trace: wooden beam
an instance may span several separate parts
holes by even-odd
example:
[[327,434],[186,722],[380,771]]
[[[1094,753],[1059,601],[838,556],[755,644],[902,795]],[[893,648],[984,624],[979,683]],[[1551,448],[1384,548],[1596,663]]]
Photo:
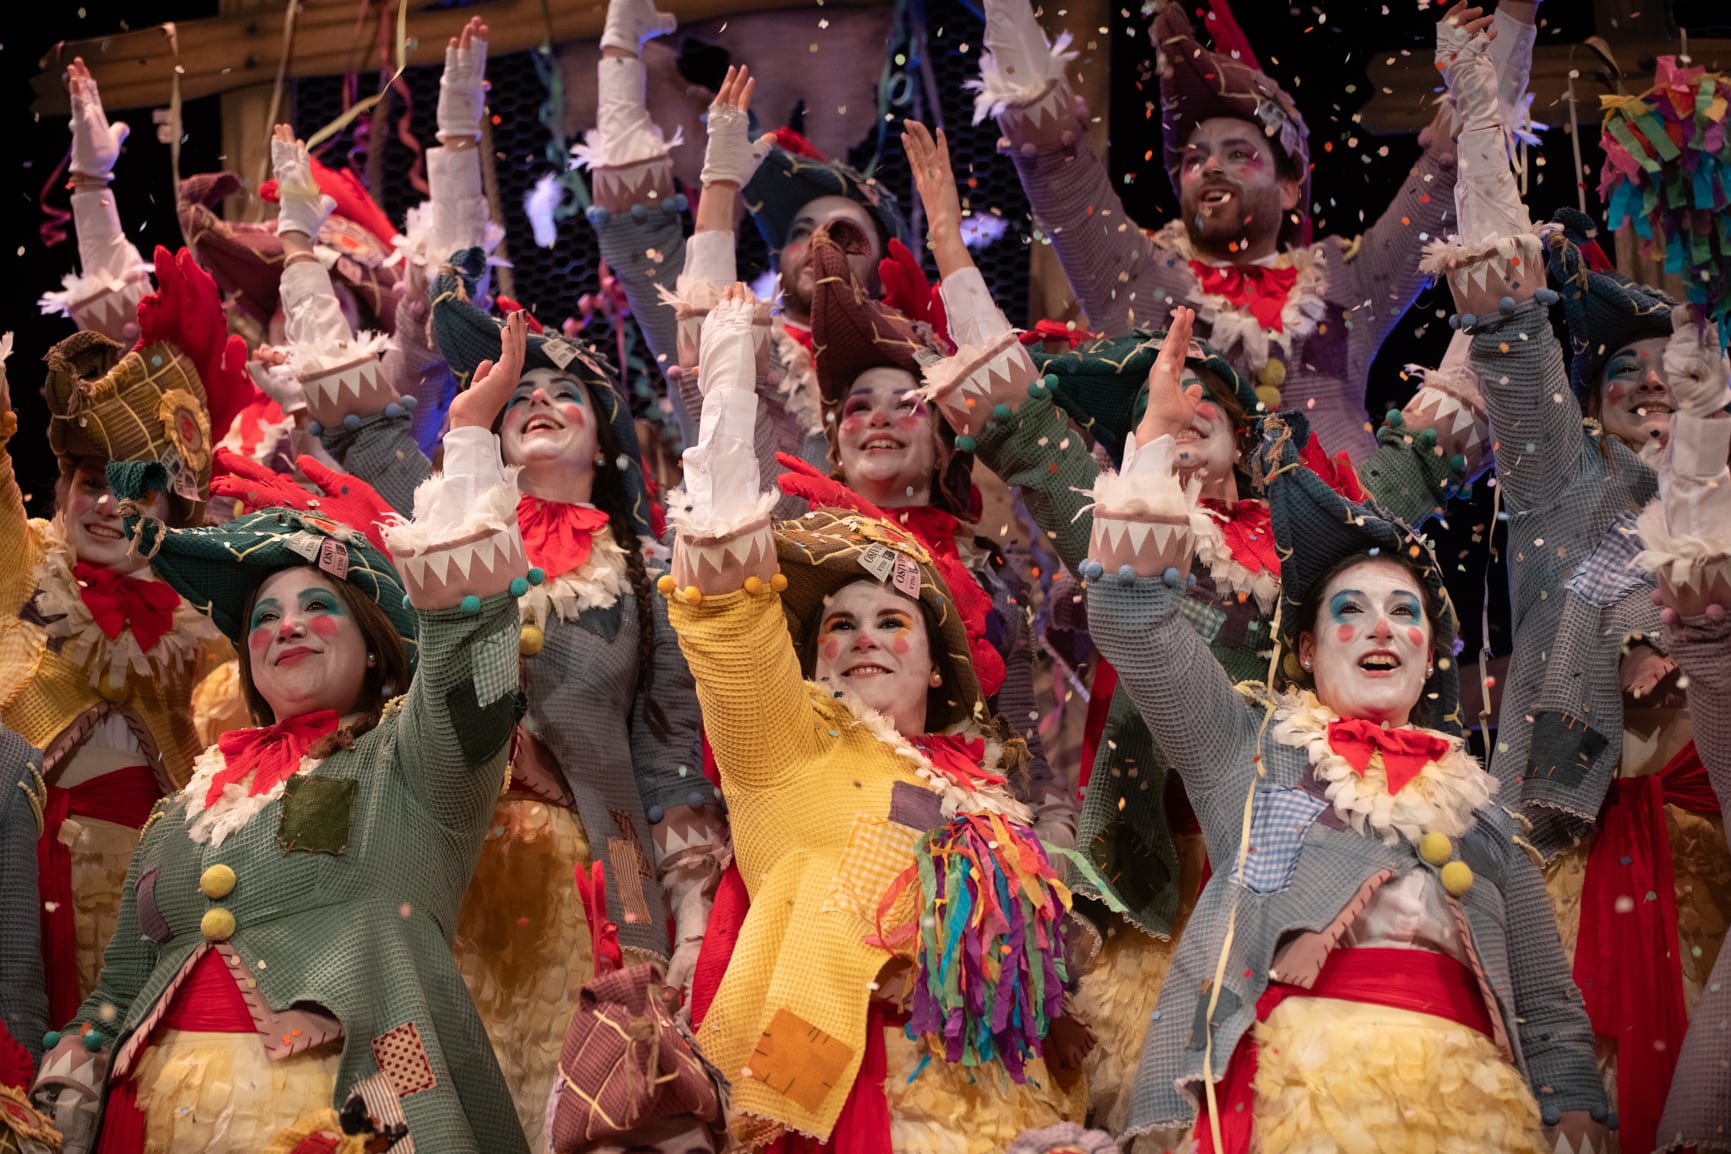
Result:
[[[1358,115],[1361,126],[1373,134],[1415,133],[1428,125],[1435,114],[1428,100],[1441,84],[1429,52],[1400,56],[1398,49],[1375,52],[1367,71],[1375,95]],[[1582,127],[1599,124],[1598,95],[1616,93],[1616,84],[1595,54],[1583,45],[1546,44],[1535,47],[1530,87],[1534,119],[1552,126],[1568,122],[1565,94],[1570,82],[1569,71],[1578,71],[1575,87]],[[1619,64],[1625,72],[1624,87],[1634,94],[1650,88],[1657,56],[1680,52],[1680,42],[1647,37],[1611,42]],[[1731,39],[1689,38],[1689,52],[1694,64],[1723,71],[1731,67]]]
[[[32,78],[32,111],[41,116],[69,114],[62,72],[73,57],[82,55],[101,88],[105,107],[112,110],[166,106],[174,59],[161,28],[151,28],[55,45],[39,62],[40,72]],[[224,13],[215,18],[178,23],[182,95],[186,100],[273,81],[281,49],[283,2],[271,0],[258,11]],[[437,0],[409,0],[410,63],[441,63],[445,44],[471,16],[480,15],[491,25],[490,53],[501,56],[541,45],[548,32],[541,0],[488,0],[462,7],[430,8]],[[372,69],[370,50],[378,33],[379,8],[374,10],[357,34],[354,0],[302,0],[286,75],[293,77],[340,75],[355,67]],[[590,0],[546,0],[553,42],[599,38],[606,6]],[[741,12],[806,7],[808,0],[675,0],[667,6],[683,23]],[[888,0],[827,0],[842,7],[881,6]]]
[[[261,78],[263,82],[225,92],[219,98],[223,148],[223,166],[251,182],[268,162],[271,126],[268,122],[274,79],[274,75]],[[221,0],[220,9],[223,14],[254,20],[265,27],[274,20],[280,37],[281,11],[271,12],[266,7],[268,0]],[[262,219],[264,205],[247,186],[224,202],[223,217],[231,222]],[[285,122],[292,122],[292,92],[285,92],[285,107],[278,109],[277,115]]]

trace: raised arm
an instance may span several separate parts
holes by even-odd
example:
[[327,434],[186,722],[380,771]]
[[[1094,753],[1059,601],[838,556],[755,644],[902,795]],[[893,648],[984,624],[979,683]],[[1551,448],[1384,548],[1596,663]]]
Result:
[[[975,104],[975,121],[996,115],[1037,224],[1049,236],[1072,291],[1095,329],[1116,336],[1166,310],[1158,251],[1125,210],[1102,159],[1095,153],[1079,104],[1063,74],[1074,53],[1066,52],[1067,35],[1050,45],[1029,0],[986,0],[985,51]],[[1183,286],[1173,278],[1169,291],[1181,294]]]
[[0,587],[5,605],[23,607],[34,589],[34,568],[40,558],[40,546],[31,528],[9,450],[9,442],[18,429],[17,417],[11,406],[6,366],[12,347],[13,335],[8,331],[0,340]]
[[123,122],[108,122],[96,83],[80,56],[68,68],[67,79],[71,113],[72,153],[69,166],[73,188],[71,207],[83,273],[65,276],[63,291],[45,294],[40,302],[43,311],[71,316],[80,329],[97,331],[125,345],[137,338],[136,311],[139,300],[151,291],[151,266],[122,232],[111,184],[113,168],[130,128]]
[[391,526],[384,535],[421,622],[416,673],[401,710],[393,765],[403,784],[443,826],[463,831],[486,819],[503,780],[503,759],[517,721],[519,657],[517,597],[526,589],[529,569],[516,523],[517,492],[504,473],[491,423],[520,378],[527,321],[519,312],[506,322],[500,362],[479,365],[472,387],[453,401],[443,477],[418,491],[413,522]]
[[[587,216],[595,230],[604,261],[623,286],[632,314],[655,362],[663,373],[678,363],[674,313],[661,305],[658,288],[671,287],[686,261],[683,221],[685,198],[676,191],[669,151],[680,141],[667,142],[646,106],[646,69],[640,57],[646,42],[674,31],[676,18],[655,8],[652,0],[610,0],[601,42],[602,54],[597,71],[598,95],[597,126],[572,153],[591,170],[592,205]],[[694,439],[698,414],[675,392],[674,411],[687,444]]]
[[[488,26],[478,17],[473,18],[448,42],[437,110],[439,147],[426,150],[429,199],[407,213],[404,245],[409,259],[420,265],[429,282],[452,254],[475,246],[491,253],[503,239],[503,230],[493,221],[483,186],[479,152],[480,118],[484,110]],[[487,296],[485,270],[475,296]]]

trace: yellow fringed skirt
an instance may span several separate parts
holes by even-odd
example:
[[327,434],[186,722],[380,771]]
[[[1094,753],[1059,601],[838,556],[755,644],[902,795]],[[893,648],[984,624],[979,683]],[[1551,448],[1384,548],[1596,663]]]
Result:
[[73,816],[66,819],[59,835],[69,848],[79,989],[80,997],[86,997],[96,986],[107,944],[116,929],[123,886],[131,858],[140,838],[139,830],[94,818]]
[[256,1154],[284,1128],[313,1111],[331,1109],[342,1050],[340,1039],[275,1062],[271,1061],[257,1033],[200,1032],[162,1029],[155,1033],[141,1055],[134,1074],[139,1106],[146,1118],[145,1154]]
[[1470,1028],[1435,1016],[1395,1008],[1327,998],[1293,997],[1281,1002],[1255,1030],[1258,1052],[1252,1149],[1260,1154],[1548,1154],[1537,1104],[1518,1068],[1503,1059],[1490,1039]]
[[493,1045],[532,1151],[544,1149],[546,1109],[557,1072],[560,1052],[580,988],[594,976],[590,933],[574,883],[574,866],[591,864],[589,843],[575,812],[531,796],[511,794],[499,799],[474,875],[460,910],[453,953]]

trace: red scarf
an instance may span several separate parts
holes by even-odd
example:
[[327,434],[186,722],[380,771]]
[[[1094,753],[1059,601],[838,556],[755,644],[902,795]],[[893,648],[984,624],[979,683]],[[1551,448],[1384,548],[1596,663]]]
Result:
[[591,555],[594,534],[609,525],[608,514],[593,506],[551,501],[525,494],[520,498],[517,509],[518,524],[528,559],[551,579],[581,567]]
[[1386,729],[1376,723],[1362,719],[1343,719],[1330,722],[1328,729],[1328,742],[1333,751],[1346,759],[1359,776],[1363,778],[1372,754],[1380,750],[1390,795],[1395,795],[1428,765],[1448,751],[1449,743],[1440,736],[1415,729]]
[[794,340],[809,353],[813,351],[814,334],[812,329],[784,323],[783,329],[786,334]]
[[1230,508],[1222,501],[1206,498],[1201,501],[1202,506],[1214,515],[1214,520],[1221,530],[1224,542],[1233,560],[1255,574],[1271,573],[1278,577],[1280,573],[1280,560],[1272,533],[1269,506],[1261,500],[1240,500]]
[[1296,266],[1279,267],[1254,264],[1215,266],[1193,259],[1189,263],[1204,292],[1225,297],[1233,304],[1252,313],[1264,331],[1284,332],[1282,311],[1298,275]]
[[108,568],[80,562],[74,565],[74,575],[80,586],[81,597],[97,624],[109,639],[116,639],[129,625],[142,651],[149,652],[172,627],[174,614],[180,603],[180,595],[165,582],[129,577]]
[[1008,781],[1005,776],[983,769],[980,764],[985,752],[984,741],[980,739],[969,739],[956,735],[929,734],[910,738],[909,742],[929,759],[934,768],[948,780],[973,792],[986,785],[1003,785]]
[[891,518],[903,526],[926,547],[949,590],[968,639],[971,661],[983,695],[988,698],[995,696],[1002,687],[1006,674],[1003,658],[986,636],[986,625],[992,606],[991,599],[960,558],[956,543],[962,524],[955,516],[931,506],[913,506],[887,510]]
[[207,808],[219,799],[227,785],[240,783],[250,772],[253,776],[247,796],[260,796],[295,774],[308,749],[319,739],[335,731],[339,722],[335,710],[323,710],[293,717],[268,727],[234,730],[219,736],[218,745],[226,760],[224,768],[216,774],[206,793],[205,804]]
[[38,885],[41,898],[40,931],[50,1018],[55,1023],[70,1021],[82,1000],[77,964],[77,941],[70,847],[59,838],[67,818],[84,817],[136,829],[144,824],[161,792],[154,773],[147,765],[120,768],[69,788],[48,785],[42,835],[37,844]]
[[[1718,801],[1694,743],[1688,744],[1657,774],[1613,780],[1586,865],[1580,904],[1580,926],[1573,975],[1582,993],[1595,1034],[1617,1038],[1620,1054],[1646,1056],[1619,1061],[1617,1104],[1626,1149],[1652,1150],[1658,1142],[1657,1130],[1687,1026],[1678,943],[1676,886],[1666,805],[1704,816],[1720,813]],[[1617,908],[1624,898],[1634,902],[1626,911]]]

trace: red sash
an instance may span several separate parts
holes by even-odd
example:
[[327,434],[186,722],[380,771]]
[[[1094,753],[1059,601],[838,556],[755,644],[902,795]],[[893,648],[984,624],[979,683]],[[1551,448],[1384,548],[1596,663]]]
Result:
[[[1455,958],[1427,951],[1379,948],[1335,948],[1311,989],[1272,982],[1257,1003],[1257,1021],[1264,1021],[1287,997],[1322,997],[1391,1007],[1433,1015],[1493,1037],[1493,1023],[1474,974]],[[1254,1082],[1258,1061],[1252,1029],[1242,1035],[1216,1090],[1224,1154],[1249,1154],[1254,1120]],[[1199,1115],[1195,1133],[1198,1154],[1216,1154],[1205,1108]]]
[[36,849],[41,901],[40,934],[51,1023],[69,1022],[77,1012],[82,999],[79,989],[76,928],[72,887],[70,849],[59,841],[63,823],[71,816],[90,818],[136,829],[143,825],[161,794],[154,772],[144,765],[115,770],[68,789],[49,785],[43,819],[44,831]]
[[[1680,964],[1674,867],[1665,807],[1668,803],[1695,814],[1718,815],[1720,806],[1694,744],[1688,744],[1658,774],[1613,780],[1586,865],[1573,976],[1581,989],[1594,1032],[1618,1040],[1617,1102],[1624,1148],[1650,1151],[1657,1143],[1657,1129],[1687,1025]],[[1617,910],[1622,898],[1633,902],[1627,910]]]

